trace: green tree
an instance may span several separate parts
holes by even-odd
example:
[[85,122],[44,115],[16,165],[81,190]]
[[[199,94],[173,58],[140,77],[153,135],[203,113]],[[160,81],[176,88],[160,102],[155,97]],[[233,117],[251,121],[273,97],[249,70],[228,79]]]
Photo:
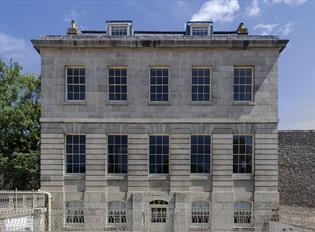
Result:
[[40,78],[37,78],[33,75],[26,75],[22,73],[22,68],[18,63],[11,61],[7,65],[0,57],[0,189],[35,189],[39,188],[39,181],[40,127],[39,121],[40,113]]

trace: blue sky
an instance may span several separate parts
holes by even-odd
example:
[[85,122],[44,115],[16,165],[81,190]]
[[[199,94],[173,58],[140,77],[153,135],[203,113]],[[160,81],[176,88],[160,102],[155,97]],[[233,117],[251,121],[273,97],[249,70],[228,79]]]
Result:
[[6,60],[12,58],[22,64],[25,72],[38,74],[40,70],[40,57],[31,46],[30,39],[37,38],[41,35],[52,34],[64,34],[71,19],[76,19],[80,29],[86,29],[105,30],[105,20],[116,19],[132,19],[136,30],[183,30],[185,22],[189,20],[214,20],[214,30],[234,30],[240,22],[244,22],[251,34],[274,34],[284,38],[290,39],[289,45],[281,55],[279,61],[279,105],[280,129],[315,129],[315,25],[315,0],[189,0],[185,1],[173,0],[151,0],[82,1],[58,0],[52,1],[0,0],[0,56]]

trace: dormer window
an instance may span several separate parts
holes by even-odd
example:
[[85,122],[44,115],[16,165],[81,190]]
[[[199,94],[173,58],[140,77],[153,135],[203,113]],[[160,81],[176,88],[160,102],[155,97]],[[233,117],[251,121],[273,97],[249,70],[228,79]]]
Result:
[[114,36],[127,36],[128,34],[128,26],[126,25],[112,25],[110,29],[111,29],[111,35]]
[[208,36],[209,34],[209,28],[204,26],[194,26],[191,28],[191,32],[192,36]]
[[212,22],[208,21],[189,21],[191,22],[187,22],[186,29],[186,35],[203,37],[205,36],[209,36],[212,34],[213,26]]
[[130,36],[133,34],[132,25],[132,21],[107,21],[107,29],[108,35],[113,36]]

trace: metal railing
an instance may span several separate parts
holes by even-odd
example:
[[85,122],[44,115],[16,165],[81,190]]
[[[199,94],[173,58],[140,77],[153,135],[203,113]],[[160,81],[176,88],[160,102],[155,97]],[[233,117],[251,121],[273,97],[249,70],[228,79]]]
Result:
[[[242,220],[242,223],[237,223],[235,216],[238,216],[229,211],[219,211],[214,214],[193,214],[189,210],[172,208],[169,207],[161,212],[148,208],[139,211],[127,208],[124,212],[115,213],[114,215],[106,209],[97,209],[79,208],[74,211],[61,210],[53,210],[48,214],[47,207],[44,202],[47,201],[33,192],[29,193],[24,192],[18,193],[12,192],[17,195],[12,201],[12,196],[9,197],[9,201],[0,193],[0,198],[2,201],[2,206],[10,207],[6,209],[3,207],[0,210],[0,232],[31,231],[37,232],[48,231],[51,225],[51,231],[119,231],[168,232],[211,231],[216,232],[223,231],[227,232],[236,231],[250,231],[273,232],[293,231],[296,232],[310,232],[315,231],[315,209],[287,207],[282,207],[278,210],[270,211],[264,215],[260,215],[260,222],[255,217],[255,212],[251,215],[246,214],[246,220]],[[26,207],[31,205],[44,206],[40,208],[30,209]],[[35,201],[34,205],[27,203],[25,199]],[[27,204],[13,204],[20,201]],[[34,194],[34,198],[31,198],[29,194]],[[25,200],[19,200],[21,198]]]

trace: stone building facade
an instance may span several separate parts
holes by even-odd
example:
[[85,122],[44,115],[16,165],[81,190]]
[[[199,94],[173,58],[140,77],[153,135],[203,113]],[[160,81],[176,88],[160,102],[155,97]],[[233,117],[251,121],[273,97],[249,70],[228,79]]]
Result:
[[54,228],[62,230],[67,228],[115,230],[123,227],[132,231],[197,231],[211,228],[215,231],[241,230],[245,228],[263,228],[269,216],[279,203],[278,183],[277,82],[277,60],[288,41],[280,39],[276,36],[251,36],[242,24],[234,31],[214,31],[212,22],[188,22],[185,31],[134,31],[132,21],[107,21],[107,31],[80,31],[73,21],[66,35],[45,36],[31,41],[41,57],[42,96],[41,101],[41,188],[52,193],[52,214],[56,214]]

